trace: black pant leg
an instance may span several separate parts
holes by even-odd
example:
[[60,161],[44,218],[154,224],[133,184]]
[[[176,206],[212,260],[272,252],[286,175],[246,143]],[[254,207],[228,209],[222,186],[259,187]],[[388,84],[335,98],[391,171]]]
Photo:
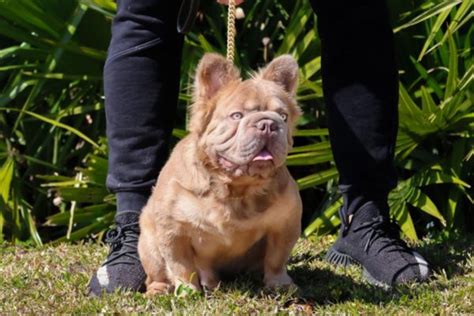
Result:
[[387,193],[396,185],[397,178],[394,163],[394,150],[398,125],[398,76],[394,50],[394,39],[385,0],[355,0],[351,1],[311,0],[311,4],[318,16],[318,29],[320,34],[322,50],[322,74],[324,95],[328,111],[330,138],[335,159],[340,175],[340,188],[349,204],[353,199],[362,200],[378,200],[386,204]]
[[159,172],[168,157],[168,144],[173,125],[179,89],[179,76],[182,42],[182,37],[176,33],[176,18],[180,1],[152,0],[119,0],[117,13],[112,26],[112,37],[109,48],[108,56],[104,70],[104,83],[108,141],[109,147],[109,168],[106,186],[113,192],[117,193],[118,205],[117,210],[140,210],[146,201]]

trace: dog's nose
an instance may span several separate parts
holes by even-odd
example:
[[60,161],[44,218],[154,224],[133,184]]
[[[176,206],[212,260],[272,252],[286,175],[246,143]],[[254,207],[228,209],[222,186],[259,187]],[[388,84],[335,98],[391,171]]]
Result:
[[258,121],[256,125],[257,129],[263,132],[264,133],[269,133],[273,131],[277,130],[278,127],[276,122],[270,119],[263,119],[259,121]]

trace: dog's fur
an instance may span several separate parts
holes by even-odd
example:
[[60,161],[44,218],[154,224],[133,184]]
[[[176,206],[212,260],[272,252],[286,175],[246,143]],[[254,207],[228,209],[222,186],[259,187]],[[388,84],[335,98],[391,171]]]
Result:
[[184,283],[198,290],[204,287],[210,289],[217,287],[221,273],[234,273],[244,270],[255,270],[264,272],[264,282],[267,287],[292,286],[293,282],[286,272],[286,264],[291,250],[300,234],[301,202],[297,186],[284,164],[288,152],[292,145],[292,131],[300,112],[295,100],[298,66],[291,56],[279,57],[250,79],[242,81],[238,70],[218,54],[206,54],[201,61],[196,72],[194,104],[191,109],[190,134],[177,144],[159,177],[151,197],[143,210],[140,220],[141,233],[138,248],[140,257],[147,276],[147,294],[168,292],[179,284]]

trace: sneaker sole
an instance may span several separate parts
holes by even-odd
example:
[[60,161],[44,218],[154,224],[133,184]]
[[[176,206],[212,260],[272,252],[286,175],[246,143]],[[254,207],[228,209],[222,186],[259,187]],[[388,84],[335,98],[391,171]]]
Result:
[[360,265],[357,261],[350,256],[346,254],[340,252],[331,247],[325,257],[325,260],[332,264],[333,264],[337,266],[343,266],[344,268],[348,267],[352,265]]
[[378,280],[371,275],[360,263],[349,255],[343,253],[338,251],[331,247],[325,257],[326,261],[336,266],[341,266],[346,268],[352,265],[362,267],[363,271],[362,275],[365,280],[372,285],[386,289],[390,289],[391,286]]

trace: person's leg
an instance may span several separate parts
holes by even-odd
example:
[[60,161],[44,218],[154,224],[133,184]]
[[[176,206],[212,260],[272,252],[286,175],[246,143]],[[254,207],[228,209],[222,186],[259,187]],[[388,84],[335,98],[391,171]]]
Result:
[[112,37],[104,70],[104,83],[109,153],[109,168],[106,187],[117,195],[117,213],[115,218],[117,229],[109,232],[108,236],[112,246],[111,252],[104,264],[93,277],[89,286],[91,294],[99,294],[103,291],[111,292],[119,287],[140,290],[143,285],[145,274],[139,260],[136,248],[139,233],[138,222],[139,213],[146,202],[160,170],[168,157],[168,143],[172,130],[179,89],[179,75],[182,41],[182,36],[176,33],[176,19],[180,1],[150,0],[119,0],[117,13],[112,26]]
[[313,8],[318,16],[318,28],[321,40],[322,54],[322,72],[324,96],[328,111],[330,138],[335,160],[340,176],[340,190],[344,198],[344,204],[340,212],[342,223],[340,237],[328,254],[329,261],[347,263],[355,261],[361,264],[374,282],[392,285],[401,282],[426,279],[429,271],[425,260],[408,248],[393,231],[394,227],[390,226],[387,199],[389,191],[395,187],[397,179],[394,163],[394,152],[398,123],[398,77],[394,49],[393,33],[390,24],[388,10],[384,0],[331,1],[327,0],[310,0]]

